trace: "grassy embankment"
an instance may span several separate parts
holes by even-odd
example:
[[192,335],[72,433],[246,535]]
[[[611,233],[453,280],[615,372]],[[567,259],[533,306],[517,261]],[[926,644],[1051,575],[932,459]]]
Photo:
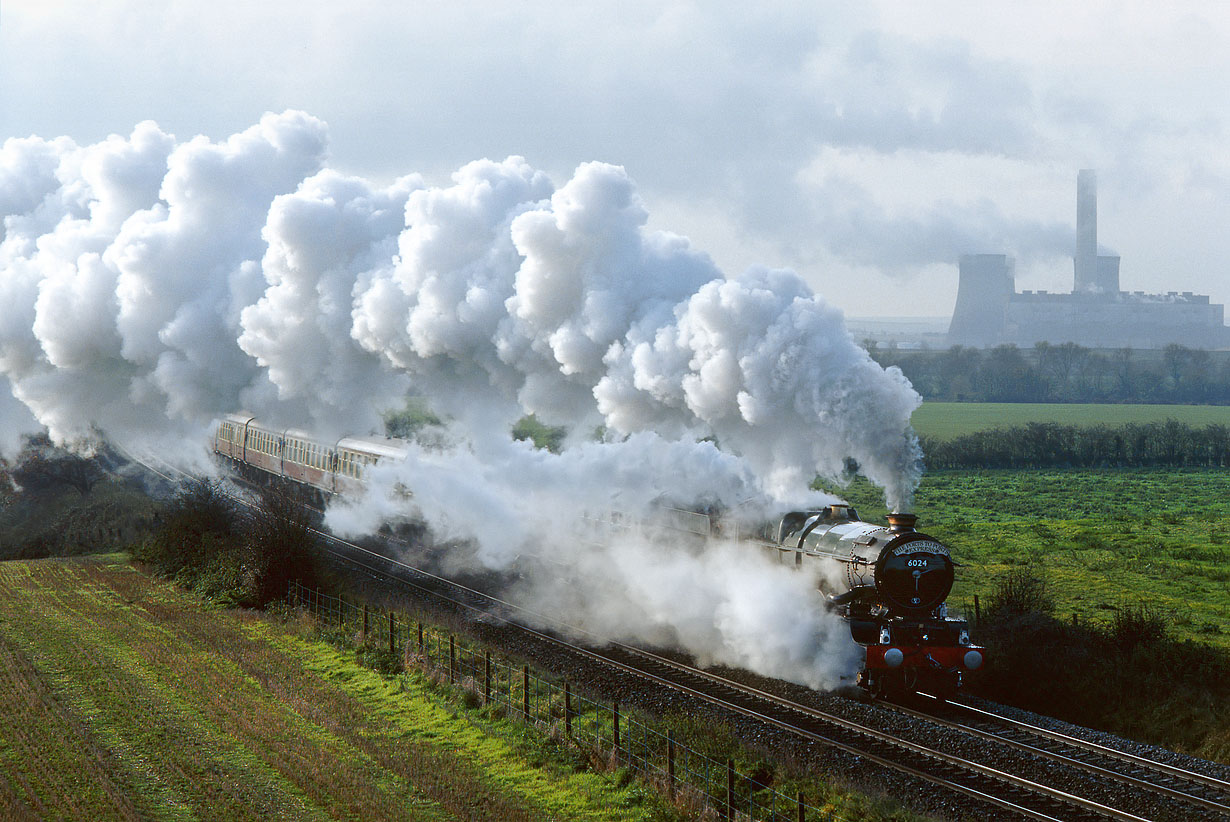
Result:
[[119,557],[0,563],[0,815],[5,818],[156,819],[203,818],[230,819],[646,819],[642,796],[597,774],[547,767],[525,746],[519,730],[496,722],[479,728],[444,704],[416,675],[390,680],[355,665],[351,655],[253,612],[209,610],[196,598],[132,569]]

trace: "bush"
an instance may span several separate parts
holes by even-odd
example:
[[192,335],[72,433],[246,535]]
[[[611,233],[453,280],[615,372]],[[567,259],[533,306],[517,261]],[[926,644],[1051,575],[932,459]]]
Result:
[[1143,604],[1136,606],[1126,606],[1115,609],[1108,637],[1111,644],[1125,654],[1141,646],[1147,647],[1159,645],[1170,638],[1170,621],[1166,614],[1151,606]]
[[1013,569],[998,581],[995,589],[988,599],[988,616],[992,618],[1009,619],[1015,616],[1030,614],[1048,615],[1053,613],[1054,603],[1048,592],[1045,580],[1028,567]]
[[132,549],[134,558],[151,566],[159,573],[176,577],[186,571],[191,575],[214,562],[220,554],[231,553],[238,543],[237,518],[232,501],[215,481],[190,481],[181,488],[160,514],[161,523],[153,535]]

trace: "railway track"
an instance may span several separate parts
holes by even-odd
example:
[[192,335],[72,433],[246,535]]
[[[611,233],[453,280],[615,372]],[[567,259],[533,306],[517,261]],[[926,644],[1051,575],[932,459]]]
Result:
[[1118,782],[1131,788],[1170,797],[1199,811],[1219,815],[1213,818],[1230,818],[1230,781],[1117,749],[1015,719],[965,703],[925,694],[918,694],[929,703],[929,710],[921,710],[899,703],[892,703],[895,710],[941,724],[952,729]]
[[[1117,820],[1131,822],[1153,819],[1230,819],[1230,784],[1090,743],[1030,726],[959,703],[945,703],[951,711],[966,711],[964,721],[894,703],[892,710],[984,743],[1000,745],[1035,763],[1033,768],[1005,768],[997,756],[997,767],[891,731],[793,701],[644,650],[606,640],[401,561],[383,553],[319,531],[328,554],[380,578],[407,586],[488,620],[495,619],[557,650],[701,701],[744,718],[875,763],[959,794],[993,812],[997,819],[1006,815],[1039,820]],[[1126,810],[1036,778],[1038,773],[1062,768],[1063,781],[1071,783],[1070,772],[1156,798],[1133,801],[1134,810]],[[562,634],[586,637],[590,648],[520,624],[517,614],[541,624],[557,624]],[[1104,763],[1109,758],[1120,764],[1114,768]]]

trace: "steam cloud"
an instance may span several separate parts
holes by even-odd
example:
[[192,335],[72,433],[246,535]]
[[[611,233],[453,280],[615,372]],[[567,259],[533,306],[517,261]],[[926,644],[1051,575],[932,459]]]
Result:
[[[503,570],[523,561],[528,548],[552,558],[557,573],[535,575],[521,593],[594,629],[681,644],[708,659],[745,664],[814,684],[832,684],[843,633],[826,622],[813,580],[792,574],[749,551],[718,543],[700,552],[630,535],[589,542],[578,537],[581,512],[647,510],[656,499],[701,500],[753,513],[825,500],[806,486],[814,475],[845,479],[853,462],[898,507],[907,507],[920,473],[920,453],[907,421],[920,400],[898,369],[882,369],[850,340],[840,312],[789,271],[758,268],[729,279],[683,237],[646,230],[647,214],[622,167],[587,162],[560,188],[520,158],[469,163],[441,188],[412,175],[381,186],[325,168],[326,126],[307,114],[286,111],[218,143],[199,137],[180,143],[150,122],[91,146],[66,139],[10,139],[0,149],[0,299],[0,371],[29,415],[61,442],[101,433],[121,443],[184,452],[183,442],[204,443],[209,420],[240,408],[326,434],[368,431],[413,388],[451,422],[448,444],[413,445],[408,462],[379,471],[368,499],[335,507],[330,522],[341,531],[360,531],[407,505],[395,486],[410,488],[414,506],[440,536],[472,538],[477,548],[465,561]],[[507,435],[512,422],[529,412],[571,428],[574,439],[560,456],[534,450]],[[25,415],[5,407],[0,418],[8,441]]]

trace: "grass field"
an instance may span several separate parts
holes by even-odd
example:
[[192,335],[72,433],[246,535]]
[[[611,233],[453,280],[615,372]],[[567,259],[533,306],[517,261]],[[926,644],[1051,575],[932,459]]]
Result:
[[353,663],[353,656],[257,614],[206,609],[197,599],[130,568],[121,557],[0,562],[0,817],[7,819],[404,819],[447,820],[640,819],[645,814],[631,788],[618,788],[601,775],[535,766],[510,729],[479,728],[445,706],[413,675],[390,681]]
[[[1145,604],[1171,614],[1179,636],[1230,648],[1230,470],[1112,469],[1047,471],[943,471],[926,474],[915,499],[920,529],[950,544],[957,560],[963,563],[951,601],[959,604],[990,593],[996,577],[1013,567],[1032,566],[1046,580],[1062,616],[1074,613],[1081,619],[1107,621],[1113,608]],[[864,518],[883,520],[884,508],[880,491],[860,480],[844,492]]]
[[1171,419],[1194,426],[1214,424],[1230,425],[1230,406],[1154,405],[1139,404],[973,403],[926,402],[914,413],[911,423],[918,434],[941,439],[951,439],[977,430],[1022,425],[1031,422],[1053,422],[1067,425],[1090,426],[1099,424],[1114,425],[1156,422]]

